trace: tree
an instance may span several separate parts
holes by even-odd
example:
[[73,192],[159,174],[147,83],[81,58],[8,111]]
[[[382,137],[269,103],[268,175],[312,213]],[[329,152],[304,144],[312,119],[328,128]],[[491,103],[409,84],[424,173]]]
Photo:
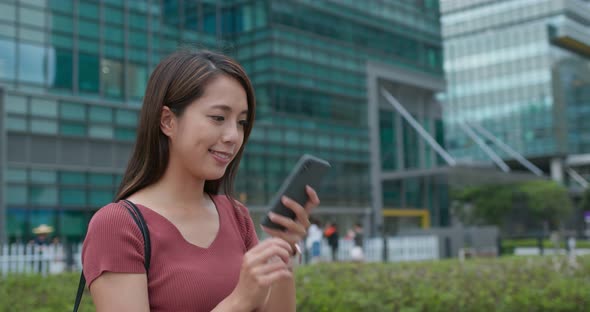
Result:
[[464,223],[470,225],[498,225],[504,232],[539,231],[546,224],[552,229],[558,228],[561,221],[572,213],[572,202],[565,187],[553,181],[541,180],[525,182],[506,184],[486,185],[467,188],[456,192],[452,195],[454,200],[453,213]]

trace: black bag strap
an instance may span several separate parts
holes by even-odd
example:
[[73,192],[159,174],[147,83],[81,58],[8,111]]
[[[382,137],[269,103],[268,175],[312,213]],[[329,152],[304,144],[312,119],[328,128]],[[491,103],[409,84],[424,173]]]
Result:
[[[151,244],[148,226],[142,214],[135,204],[128,200],[121,200],[126,204],[122,205],[127,209],[134,221],[137,225],[141,232],[144,240],[144,265],[147,273],[149,271],[151,259]],[[73,310],[73,312],[77,312],[84,292],[86,281],[83,271],[82,270],[80,277],[77,293]]]

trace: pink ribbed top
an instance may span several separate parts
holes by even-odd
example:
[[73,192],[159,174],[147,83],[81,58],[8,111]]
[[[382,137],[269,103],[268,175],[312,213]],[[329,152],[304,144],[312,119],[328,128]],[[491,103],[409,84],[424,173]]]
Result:
[[[180,312],[185,311],[210,311],[232,292],[237,284],[244,253],[259,242],[254,227],[247,209],[239,203],[237,210],[224,195],[211,196],[218,210],[220,224],[217,236],[208,248],[199,247],[188,242],[171,222],[156,212],[142,205],[137,205],[142,213],[149,228],[151,243],[151,265],[148,277],[148,288],[150,308],[151,312],[166,311]],[[125,207],[116,203],[111,203],[98,211],[91,220],[86,238],[84,242],[82,255],[83,267],[88,286],[104,272],[135,273],[145,273],[144,262],[144,243],[141,233]]]

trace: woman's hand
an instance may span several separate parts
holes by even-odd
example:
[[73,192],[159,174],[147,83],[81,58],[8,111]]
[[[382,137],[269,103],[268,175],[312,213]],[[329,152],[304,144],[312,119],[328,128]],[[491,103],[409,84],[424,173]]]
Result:
[[292,252],[292,248],[288,243],[281,239],[275,238],[271,238],[261,242],[250,250],[244,255],[238,283],[236,287],[229,298],[243,309],[247,311],[251,311],[257,308],[264,303],[269,291],[269,287],[277,281],[284,279],[292,278],[292,274],[288,267],[289,259]]
[[284,231],[269,228],[262,226],[262,228],[265,232],[273,237],[280,238],[291,244],[292,248],[306,236],[307,230],[310,226],[309,215],[313,209],[319,205],[320,201],[314,189],[310,186],[306,186],[306,191],[308,195],[309,199],[306,204],[302,206],[284,195],[281,200],[284,205],[292,210],[296,214],[296,219],[292,220],[286,217],[270,212],[269,215],[270,220],[285,227]]

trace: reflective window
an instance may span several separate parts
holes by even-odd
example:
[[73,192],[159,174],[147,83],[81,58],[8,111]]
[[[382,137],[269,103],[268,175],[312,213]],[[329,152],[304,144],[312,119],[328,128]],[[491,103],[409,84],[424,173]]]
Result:
[[79,24],[79,34],[82,36],[97,39],[99,38],[99,27],[97,23],[92,21],[90,21],[80,20],[78,26]]
[[91,125],[89,128],[88,133],[90,137],[99,138],[109,139],[113,138],[113,127],[109,126],[101,126]]
[[9,116],[7,117],[6,118],[6,129],[8,130],[21,131],[26,131],[27,129],[27,122],[26,118],[22,117],[15,117]]
[[51,23],[51,28],[55,31],[59,31],[65,33],[71,34],[73,30],[73,19],[71,15],[66,16],[57,14],[53,14],[50,19]]
[[[4,21],[13,22],[15,21],[16,14],[15,11],[15,6],[10,4],[8,4],[0,3],[0,21]],[[4,25],[1,27],[5,27]]]
[[89,92],[99,92],[99,61],[98,57],[94,55],[85,54],[79,53],[79,73],[78,82],[80,91]]
[[35,116],[48,117],[57,117],[57,102],[54,100],[49,100],[37,98],[32,97],[31,102],[31,115]]
[[86,105],[78,103],[62,102],[60,105],[60,117],[63,119],[71,120],[86,121]]
[[82,185],[86,184],[86,174],[81,172],[60,172],[59,176],[60,182],[61,184],[76,185]]
[[105,96],[119,98],[123,96],[123,66],[121,62],[112,60],[103,59],[101,62],[101,69],[100,73],[103,90]]
[[87,201],[86,200],[86,190],[82,189],[72,188],[61,188],[60,191],[60,204],[68,206],[79,206],[81,207],[86,206]]
[[112,113],[112,109],[108,107],[96,106],[90,106],[89,116],[90,121],[97,122],[104,122],[111,123],[113,118]]
[[26,187],[24,186],[16,186],[8,185],[5,190],[6,202],[9,206],[10,204],[19,205],[23,205],[27,203],[27,198],[28,192]]
[[93,186],[113,186],[113,176],[110,174],[91,173],[89,176],[89,184]]
[[140,99],[143,97],[147,83],[147,79],[148,77],[146,67],[139,65],[129,63],[126,69],[126,91],[129,98],[134,99]]
[[55,88],[72,89],[73,73],[73,59],[72,52],[68,50],[61,50],[57,49],[55,53],[48,69],[50,80],[50,85]]
[[119,125],[137,126],[137,117],[138,116],[136,111],[121,109],[117,109],[115,115],[115,123]]
[[74,136],[85,136],[86,134],[86,124],[69,122],[62,121],[61,123],[60,121],[60,134]]
[[47,170],[31,170],[30,174],[31,180],[31,182],[36,183],[51,184],[55,184],[57,181],[57,174],[55,171]]
[[21,23],[29,25],[36,26],[42,28],[45,26],[45,15],[43,11],[31,9],[23,7],[20,7],[19,11],[19,18]]
[[7,95],[5,98],[5,111],[9,113],[12,113],[25,114],[28,112],[27,103],[27,98],[22,96],[17,96]]
[[88,19],[97,19],[99,15],[98,9],[98,5],[97,4],[86,2],[88,1],[81,0],[78,5],[78,13],[80,17],[80,20],[83,20],[84,18]]
[[6,216],[6,231],[8,236],[22,237],[29,233],[26,231],[27,227],[27,211],[23,209],[16,209],[8,208]]
[[30,190],[29,197],[32,204],[37,205],[57,205],[57,191],[56,187],[50,186],[32,186],[28,189]]
[[27,170],[25,169],[21,169],[7,168],[6,172],[4,177],[6,182],[20,182],[22,183],[27,182]]
[[41,119],[31,119],[31,130],[33,133],[48,134],[56,134],[57,132],[57,125],[56,121],[47,120]]
[[45,82],[45,70],[44,66],[46,57],[45,53],[46,49],[42,46],[24,43],[19,43],[19,80],[25,82],[41,84]]
[[[67,236],[82,237],[85,235],[88,222],[88,219],[85,211],[59,211],[59,222],[61,231],[61,235]],[[82,205],[76,204],[72,204],[75,205],[80,206]]]
[[90,192],[90,200],[89,205],[93,207],[100,207],[112,202],[114,195],[113,197],[113,192],[110,191],[92,190]]
[[30,220],[29,229],[27,229],[27,233],[32,233],[32,229],[42,224],[46,224],[55,228],[56,226],[55,217],[56,219],[56,211],[51,209],[41,209],[37,210],[30,210]]

